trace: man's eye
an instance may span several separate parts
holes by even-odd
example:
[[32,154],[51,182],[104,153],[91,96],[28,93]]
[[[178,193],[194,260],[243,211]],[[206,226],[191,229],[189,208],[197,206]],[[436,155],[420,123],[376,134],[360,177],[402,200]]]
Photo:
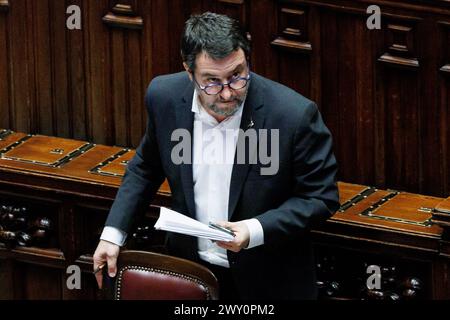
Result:
[[210,78],[209,77],[208,82],[212,84],[213,83],[219,83],[220,82],[219,79],[215,78]]
[[241,77],[241,74],[238,72],[237,72],[233,74],[230,80],[231,81],[235,80]]

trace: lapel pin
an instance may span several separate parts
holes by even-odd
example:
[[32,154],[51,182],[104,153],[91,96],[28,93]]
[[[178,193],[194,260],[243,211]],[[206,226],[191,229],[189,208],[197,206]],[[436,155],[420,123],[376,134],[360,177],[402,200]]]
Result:
[[248,125],[247,129],[250,128],[252,128],[254,125],[254,123],[252,119],[250,119],[250,121]]

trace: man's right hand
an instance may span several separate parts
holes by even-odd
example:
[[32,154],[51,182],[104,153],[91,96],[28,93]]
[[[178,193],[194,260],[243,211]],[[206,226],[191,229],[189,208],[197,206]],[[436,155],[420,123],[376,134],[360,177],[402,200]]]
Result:
[[[94,271],[107,266],[108,268],[108,273],[110,277],[115,277],[117,270],[117,265],[116,267],[117,260],[120,250],[119,246],[108,241],[100,240],[100,241],[95,251],[93,258],[93,265]],[[99,270],[95,275],[98,286],[101,290],[102,286],[103,272]]]

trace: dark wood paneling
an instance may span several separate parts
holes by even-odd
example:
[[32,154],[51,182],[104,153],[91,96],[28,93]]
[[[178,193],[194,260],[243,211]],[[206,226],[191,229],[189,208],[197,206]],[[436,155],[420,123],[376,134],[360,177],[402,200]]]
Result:
[[[278,80],[278,58],[276,50],[271,44],[276,35],[276,19],[274,19],[277,13],[277,8],[273,0],[261,0],[252,3],[250,7],[251,12],[250,13],[249,29],[251,33],[252,45],[251,68],[254,70],[258,70],[259,73],[273,80]],[[266,30],[266,32],[258,32],[258,30]]]
[[322,94],[321,110],[324,116],[326,123],[333,135],[334,141],[334,148],[337,158],[341,159],[343,153],[351,151],[351,143],[341,144],[341,141],[345,142],[341,138],[339,127],[338,92],[337,86],[338,80],[338,58],[337,54],[338,38],[337,30],[338,26],[337,15],[334,11],[322,10],[320,12],[321,21],[327,21],[327,23],[323,23],[321,27],[321,59],[321,92],[326,92],[326,94]]
[[1,282],[0,291],[0,300],[10,300],[14,298],[14,289],[13,280],[11,276],[13,273],[13,261],[9,259],[4,259],[0,260],[0,284]]
[[375,63],[375,39],[381,35],[379,31],[375,30],[368,30],[365,25],[366,16],[358,15],[355,25],[355,77],[356,81],[355,86],[355,103],[357,107],[355,116],[356,120],[356,139],[355,150],[357,150],[356,157],[356,177],[362,183],[369,184],[373,184],[375,180],[375,155],[378,151],[375,146],[375,118],[379,107],[375,103],[375,85],[373,76]]
[[137,146],[139,143],[145,127],[141,125],[142,119],[145,119],[144,101],[145,89],[146,85],[144,82],[141,68],[143,61],[140,54],[141,50],[140,34],[134,33],[128,34],[128,51],[126,56],[127,76],[128,80],[126,83],[129,89],[127,89],[129,97],[128,101],[129,105],[129,117],[126,123],[131,123],[131,126],[128,125],[127,138],[126,146]]
[[121,1],[114,0],[110,0],[110,10],[102,19],[105,24],[109,26],[114,28],[125,29],[135,29],[139,30],[143,28],[144,25],[142,17],[138,15],[137,11],[138,5],[137,0],[119,0]]
[[[154,27],[152,21],[152,7],[150,2],[144,1],[141,5],[142,15],[145,23],[145,27],[142,31],[141,48],[142,64],[140,67],[142,74],[142,81],[141,86],[144,93],[148,85],[152,79],[154,73],[153,66],[153,60],[152,56],[153,52],[152,44],[157,38],[154,33]],[[140,113],[141,117],[140,121],[136,123],[137,128],[135,129],[142,133],[145,132],[147,117],[143,115],[146,113]],[[144,95],[138,98],[141,102],[141,107],[143,111],[144,109],[143,103],[144,99]],[[140,141],[140,137],[138,140]]]
[[[50,73],[52,82],[53,102],[53,106],[52,111],[53,119],[54,135],[65,137],[73,137],[73,113],[70,105],[68,82],[70,78],[69,69],[69,65],[67,39],[68,34],[66,26],[66,21],[67,15],[65,14],[67,6],[71,5],[71,3],[66,4],[64,1],[50,1],[50,17],[55,17],[47,19],[50,23],[51,53],[53,66]],[[71,31],[75,33],[80,31]]]
[[[64,55],[65,46],[63,41],[58,43],[61,51],[61,55],[55,56],[52,49],[57,41],[58,30],[63,29],[64,26],[54,25],[51,18],[49,0],[28,2],[32,8],[33,16],[35,20],[32,24],[36,27],[30,29],[33,33],[33,39],[35,39],[34,48],[34,61],[30,61],[30,67],[34,67],[35,71],[35,78],[33,82],[36,83],[36,102],[34,107],[37,120],[36,125],[33,131],[49,135],[56,135],[57,132],[54,127],[53,101],[59,97],[58,101],[67,104],[67,95],[61,98],[61,87],[58,88],[54,87],[55,83],[54,79],[64,83],[66,78],[65,73],[51,74],[55,71],[56,62],[59,61],[61,66],[60,57]],[[59,123],[60,126],[64,128],[68,127],[68,121]],[[52,10],[56,9],[55,5],[62,3],[64,8],[64,2],[54,2],[52,5]],[[63,88],[62,93],[67,92],[67,88]],[[61,14],[55,14],[54,17],[59,17]],[[66,65],[65,60],[62,65]]]
[[340,154],[340,163],[345,164],[340,167],[341,176],[349,177],[354,175],[354,171],[358,164],[355,156],[360,152],[357,148],[357,113],[358,107],[364,107],[356,105],[356,77],[355,73],[356,67],[356,59],[355,44],[356,46],[355,31],[357,22],[355,16],[342,14],[337,21],[337,30],[338,34],[337,39],[337,55],[337,84],[337,107],[339,111],[339,119],[340,145],[346,145]]
[[[271,43],[280,49],[278,51],[279,57],[278,61],[279,75],[279,81],[307,97],[311,96],[310,88],[312,75],[311,72],[311,54],[314,49],[310,44],[310,38],[307,25],[309,20],[308,18],[309,10],[305,7],[289,5],[281,5],[278,9],[277,19],[278,25],[278,29],[277,38]],[[299,35],[290,37],[286,34],[287,30],[294,30],[298,30]]]
[[[0,118],[0,125],[4,128],[8,128],[12,125],[10,122],[12,117],[10,114],[10,107],[11,107],[9,99],[10,95],[9,91],[10,89],[9,67],[8,65],[9,59],[8,40],[9,32],[7,20],[8,18],[8,13],[0,11],[0,53],[2,53],[0,60],[0,114],[2,115]],[[8,8],[4,1],[1,8]]]
[[[67,103],[72,113],[71,123],[72,135],[73,138],[82,140],[87,138],[90,126],[87,110],[87,106],[88,100],[87,96],[86,65],[87,51],[85,47],[87,42],[87,36],[86,32],[82,30],[74,30],[67,33],[67,47],[68,61],[67,65],[68,71],[68,99]],[[82,26],[85,26],[86,21],[88,21],[88,15],[87,11],[83,5],[83,0],[70,0],[68,4],[68,0],[65,5],[77,5],[84,10],[82,10]]]
[[[439,85],[438,80],[439,74],[437,65],[440,53],[438,49],[440,43],[438,26],[433,20],[427,19],[419,25],[418,32],[418,39],[424,39],[419,43],[418,50],[418,54],[422,59],[422,68],[419,73],[419,80],[421,84],[421,92],[420,101],[421,107],[419,115],[420,119],[420,132],[421,142],[419,152],[420,156],[421,176],[420,187],[419,192],[434,194],[450,194],[450,189],[445,187],[445,183],[444,172],[442,172],[442,165],[445,161],[441,154],[442,146],[442,142],[439,137],[442,130],[445,130],[440,121],[441,117],[446,115],[440,113],[440,105],[438,95]],[[442,177],[440,180],[434,177]],[[426,82],[421,80],[426,78]]]
[[30,46],[32,49],[32,37],[29,36],[29,26],[32,22],[32,14],[28,15],[29,7],[26,5],[30,2],[23,0],[17,0],[11,6],[7,21],[9,54],[10,60],[8,61],[10,73],[10,102],[11,106],[10,123],[14,130],[31,132],[34,125],[33,113],[34,103],[34,82],[30,81],[33,79],[31,67],[29,65],[33,63],[34,59],[29,52]]
[[[335,150],[340,166],[339,179],[354,182],[441,196],[450,195],[450,167],[448,122],[450,57],[448,47],[449,37],[450,7],[443,1],[422,2],[413,0],[395,1],[269,0],[248,1],[238,0],[101,0],[97,1],[81,0],[66,1],[48,0],[33,2],[22,0],[4,1],[0,2],[0,51],[5,53],[0,60],[0,126],[20,131],[83,139],[105,144],[137,147],[145,128],[144,94],[148,84],[154,76],[182,70],[179,44],[184,22],[189,15],[209,10],[228,14],[242,20],[252,39],[251,69],[262,75],[285,84],[317,102],[327,124],[334,136]],[[367,30],[366,25],[368,3],[382,6],[382,30]],[[64,26],[68,16],[65,11],[68,5],[79,5],[82,12],[82,30],[69,30]]]
[[215,11],[222,13],[239,20],[245,29],[248,29],[249,24],[248,17],[248,7],[250,0],[217,0],[217,5]]
[[169,33],[169,22],[168,1],[164,0],[155,0],[151,2],[151,8],[152,16],[151,14],[152,31],[154,37],[151,54],[153,66],[153,75],[159,75],[167,73],[170,69],[170,60],[167,55],[170,50],[170,42],[175,40],[175,35]]
[[111,36],[111,66],[113,71],[111,75],[110,83],[112,99],[112,109],[114,121],[114,140],[117,144],[122,146],[127,145],[127,129],[129,121],[127,121],[127,114],[129,114],[129,109],[126,70],[127,66],[125,56],[126,49],[125,45],[126,31],[118,30],[113,30]]
[[439,44],[439,57],[437,67],[439,68],[437,97],[439,97],[438,103],[439,107],[439,119],[440,129],[439,134],[440,150],[439,155],[440,159],[441,179],[444,191],[444,193],[448,193],[450,190],[450,130],[449,122],[450,116],[450,22],[444,23],[442,22],[438,24]]
[[[330,1],[279,1],[279,7],[301,7],[306,3],[305,12],[319,7],[320,18],[313,21],[320,21],[320,26],[312,28],[309,20],[305,28],[320,34],[320,81],[314,76],[317,72],[304,73],[311,83],[319,83],[321,87],[318,100],[311,89],[310,94],[300,91],[300,80],[296,78],[298,72],[297,65],[302,63],[304,56],[298,52],[295,62],[291,60],[292,76],[278,79],[318,102],[327,124],[334,135],[336,152],[340,166],[340,179],[385,187],[437,195],[447,195],[450,191],[443,167],[447,167],[447,155],[441,156],[447,150],[448,138],[439,133],[444,131],[442,116],[446,117],[438,105],[448,106],[448,102],[438,102],[437,70],[439,46],[437,32],[437,22],[440,17],[430,17],[423,8],[409,6],[407,10],[401,11],[397,5],[382,7],[383,19],[383,30],[368,30],[365,24],[368,16],[361,4],[348,1],[342,6]],[[313,40],[311,56],[316,57]],[[285,61],[283,53],[277,52],[278,57]],[[440,66],[447,71],[443,60]],[[283,61],[278,70],[283,70]],[[282,22],[278,21],[278,29]]]
[[180,44],[181,34],[184,27],[185,22],[191,13],[189,6],[186,6],[186,0],[173,0],[168,2],[168,11],[170,14],[169,32],[172,36],[172,41],[169,42],[169,54],[168,58],[170,61],[170,69],[172,72],[176,72],[184,70],[180,53]]
[[385,99],[384,126],[384,140],[386,160],[386,186],[403,190],[415,190],[419,189],[420,167],[419,151],[420,145],[419,114],[420,106],[419,83],[417,73],[402,73],[394,69],[386,69],[384,72],[384,78],[377,81],[384,81],[386,90],[382,93]]
[[85,48],[85,54],[88,61],[87,76],[87,95],[89,98],[88,106],[90,129],[88,138],[99,143],[109,144],[113,144],[113,114],[111,108],[112,105],[111,82],[112,73],[110,68],[111,58],[109,31],[108,27],[103,23],[101,14],[106,13],[109,9],[107,0],[101,0],[93,2],[85,0],[83,7],[88,13],[88,17],[84,23],[84,27],[88,30],[87,35],[87,44]]
[[16,298],[30,300],[57,300],[61,299],[62,293],[61,294],[62,282],[65,277],[63,271],[56,269],[52,269],[35,265],[16,263],[14,272],[15,274],[15,278],[21,278],[20,282],[23,283],[21,287],[17,286],[16,288],[22,288],[22,297],[14,297]]

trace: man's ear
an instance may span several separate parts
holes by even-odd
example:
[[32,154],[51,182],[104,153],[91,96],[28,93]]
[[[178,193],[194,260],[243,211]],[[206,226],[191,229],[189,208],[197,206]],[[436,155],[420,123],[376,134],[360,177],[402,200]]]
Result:
[[190,69],[186,63],[184,62],[183,61],[183,66],[188,74],[189,77],[191,81],[193,81],[192,74],[191,70]]

